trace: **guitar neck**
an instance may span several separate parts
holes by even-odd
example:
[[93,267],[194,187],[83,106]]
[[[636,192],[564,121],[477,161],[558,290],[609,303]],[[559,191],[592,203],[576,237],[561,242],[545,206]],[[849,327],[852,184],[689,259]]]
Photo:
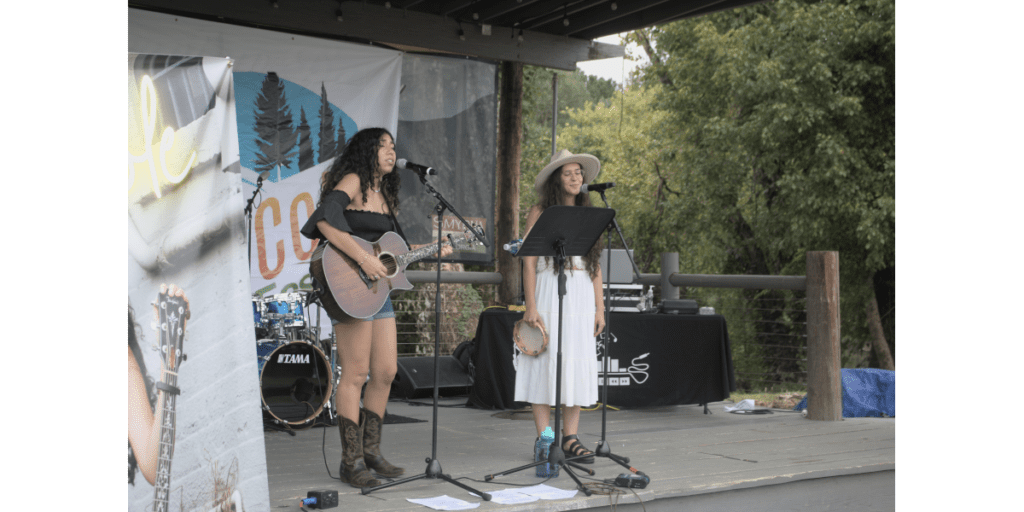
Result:
[[[410,251],[398,257],[399,265],[400,268],[404,268],[410,264],[430,256],[438,252],[438,244],[430,244],[418,249]],[[441,248],[452,245],[452,241],[449,240],[442,243]]]
[[[176,414],[175,409],[177,395],[170,393],[165,393],[160,413],[161,428],[160,433],[156,478],[154,484],[154,512],[168,512],[170,485],[171,459],[173,454],[175,435]],[[165,371],[163,382],[173,387],[177,387],[177,373],[170,371]]]

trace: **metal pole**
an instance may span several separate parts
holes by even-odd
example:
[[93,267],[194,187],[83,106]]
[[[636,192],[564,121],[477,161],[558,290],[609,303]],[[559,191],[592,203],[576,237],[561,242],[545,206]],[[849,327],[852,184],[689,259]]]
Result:
[[553,96],[552,107],[552,126],[551,130],[552,150],[551,152],[552,156],[556,154],[557,150],[556,144],[557,124],[558,100],[558,74],[553,72],[552,79],[552,92]]

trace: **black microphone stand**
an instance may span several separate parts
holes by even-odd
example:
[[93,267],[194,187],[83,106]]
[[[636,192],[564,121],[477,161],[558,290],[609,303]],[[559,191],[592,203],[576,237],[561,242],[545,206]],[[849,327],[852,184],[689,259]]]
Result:
[[244,211],[246,216],[247,222],[248,259],[249,267],[251,271],[251,254],[252,224],[253,204],[256,197],[261,190],[263,180],[269,176],[270,170],[260,173],[256,182],[256,188],[252,196],[248,201]]
[[589,496],[593,493],[582,484],[571,468],[593,475],[593,471],[573,462],[589,455],[566,457],[562,449],[562,439],[560,425],[562,369],[562,345],[563,301],[566,291],[565,261],[567,256],[581,256],[589,252],[615,214],[614,210],[588,207],[557,205],[545,209],[518,251],[517,256],[553,257],[558,273],[558,319],[557,342],[555,354],[556,359],[554,440],[550,446],[548,460],[538,461],[509,470],[485,476],[485,481],[489,482],[496,477],[509,474],[547,463],[563,469],[585,495]]
[[[644,474],[629,465],[630,458],[613,454],[606,439],[607,396],[609,383],[608,374],[608,369],[610,358],[610,347],[612,339],[610,327],[611,311],[610,303],[611,295],[611,233],[613,228],[618,234],[634,272],[634,281],[639,280],[640,272],[631,255],[621,230],[613,217],[606,231],[606,244],[607,252],[606,259],[608,274],[604,277],[607,287],[605,295],[605,323],[603,335],[604,339],[602,359],[602,408],[601,439],[597,446],[596,455],[611,459],[635,473]],[[606,207],[610,209],[604,190],[600,190],[599,194]]]
[[468,222],[453,208],[451,204],[426,181],[425,173],[418,173],[420,180],[429,193],[437,199],[438,203],[435,209],[438,214],[437,268],[435,304],[435,327],[433,401],[433,419],[431,456],[426,459],[427,468],[423,474],[385,483],[375,487],[362,488],[361,493],[365,495],[377,490],[425,478],[434,479],[439,478],[482,497],[486,501],[491,501],[491,495],[485,492],[479,491],[456,480],[443,472],[437,457],[437,431],[439,388],[439,357],[441,285],[441,246],[443,238],[444,212],[447,208],[472,232],[480,243],[487,246],[482,233],[470,226]]

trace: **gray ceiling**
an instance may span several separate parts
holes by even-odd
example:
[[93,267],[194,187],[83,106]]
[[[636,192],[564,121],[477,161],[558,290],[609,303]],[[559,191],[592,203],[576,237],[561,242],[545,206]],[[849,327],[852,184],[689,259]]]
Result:
[[324,0],[129,0],[129,7],[327,38],[382,43],[404,49],[458,54],[494,60],[506,60],[572,71],[580,61],[622,56],[625,50],[620,46],[593,42],[596,38],[771,0],[396,0],[342,1]]

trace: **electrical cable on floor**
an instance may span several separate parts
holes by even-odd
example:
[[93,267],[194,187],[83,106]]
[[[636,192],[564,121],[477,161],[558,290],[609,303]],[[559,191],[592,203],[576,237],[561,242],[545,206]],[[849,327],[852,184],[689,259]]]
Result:
[[[590,408],[582,408],[581,406],[581,410],[588,411],[593,411],[602,409],[602,405],[599,401],[594,407]],[[611,405],[607,405],[607,409],[612,410],[619,411],[620,409],[616,407]]]
[[[408,399],[396,398],[389,398],[389,401],[403,402],[409,405],[416,406],[433,406],[433,402],[427,403],[412,401]],[[440,408],[466,408],[466,404],[443,405],[439,403],[438,406]]]

